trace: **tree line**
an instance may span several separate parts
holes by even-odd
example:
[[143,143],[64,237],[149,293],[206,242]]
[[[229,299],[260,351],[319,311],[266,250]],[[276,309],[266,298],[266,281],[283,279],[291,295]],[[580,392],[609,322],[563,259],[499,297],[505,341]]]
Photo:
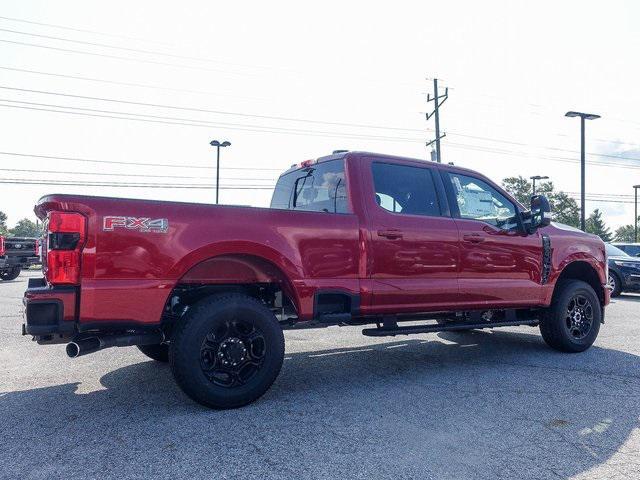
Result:
[[7,223],[7,216],[4,212],[0,211],[0,235],[4,236],[27,237],[40,237],[42,233],[41,225],[39,225],[27,218],[23,218],[17,222],[16,226],[12,228],[8,228]]
[[[545,195],[549,199],[553,215],[554,221],[579,228],[580,224],[580,208],[577,201],[562,191],[556,191],[553,182],[549,181],[536,184],[536,193]],[[587,217],[585,223],[586,231],[599,236],[603,241],[634,242],[634,225],[625,225],[618,228],[613,232],[607,226],[601,210],[595,208]],[[504,178],[501,185],[523,205],[529,205],[533,190],[532,182],[521,176]]]

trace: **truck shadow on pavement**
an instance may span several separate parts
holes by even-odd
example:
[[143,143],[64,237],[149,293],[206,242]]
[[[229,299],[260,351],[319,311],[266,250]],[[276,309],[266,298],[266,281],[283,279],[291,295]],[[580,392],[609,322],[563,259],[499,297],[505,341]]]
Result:
[[40,478],[78,474],[84,477],[185,477],[300,478],[568,478],[607,463],[608,478],[634,476],[640,460],[637,436],[629,437],[640,424],[640,357],[628,353],[596,347],[581,354],[561,354],[547,348],[538,335],[504,331],[448,333],[379,343],[360,340],[357,347],[287,353],[281,376],[262,399],[244,408],[230,411],[211,411],[193,403],[175,386],[167,366],[146,361],[117,369],[101,377],[100,384],[83,394],[83,385],[75,383],[0,394],[0,422],[3,434],[2,468],[12,476]]

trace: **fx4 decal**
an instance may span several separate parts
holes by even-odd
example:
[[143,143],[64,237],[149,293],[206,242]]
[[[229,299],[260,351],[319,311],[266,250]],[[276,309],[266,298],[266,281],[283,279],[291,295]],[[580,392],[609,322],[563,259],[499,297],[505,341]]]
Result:
[[123,228],[131,230],[136,230],[142,232],[147,232],[166,233],[168,229],[168,218],[153,219],[144,217],[112,216],[105,216],[103,219],[103,231],[112,231],[118,228]]

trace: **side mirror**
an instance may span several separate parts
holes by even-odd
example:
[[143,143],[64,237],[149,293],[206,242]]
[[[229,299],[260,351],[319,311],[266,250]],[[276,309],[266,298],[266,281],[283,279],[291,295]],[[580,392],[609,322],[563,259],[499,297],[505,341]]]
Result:
[[531,229],[533,230],[550,225],[552,218],[550,205],[548,199],[543,195],[536,195],[531,197]]

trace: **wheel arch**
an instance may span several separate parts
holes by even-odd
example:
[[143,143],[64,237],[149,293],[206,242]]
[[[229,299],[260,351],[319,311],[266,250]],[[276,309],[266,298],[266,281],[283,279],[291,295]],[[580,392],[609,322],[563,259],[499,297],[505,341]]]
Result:
[[290,305],[297,313],[300,309],[300,299],[292,280],[281,265],[276,264],[273,260],[253,253],[222,252],[216,255],[201,259],[190,266],[178,279],[167,299],[165,313],[175,312],[174,306],[178,304],[182,306],[191,305],[207,296],[236,292],[245,294],[256,298],[273,307]]
[[555,283],[553,296],[557,295],[559,288],[563,281],[571,279],[584,281],[593,288],[600,301],[601,305],[604,305],[605,301],[604,287],[597,269],[588,261],[580,260],[576,260],[567,264],[562,270]]

